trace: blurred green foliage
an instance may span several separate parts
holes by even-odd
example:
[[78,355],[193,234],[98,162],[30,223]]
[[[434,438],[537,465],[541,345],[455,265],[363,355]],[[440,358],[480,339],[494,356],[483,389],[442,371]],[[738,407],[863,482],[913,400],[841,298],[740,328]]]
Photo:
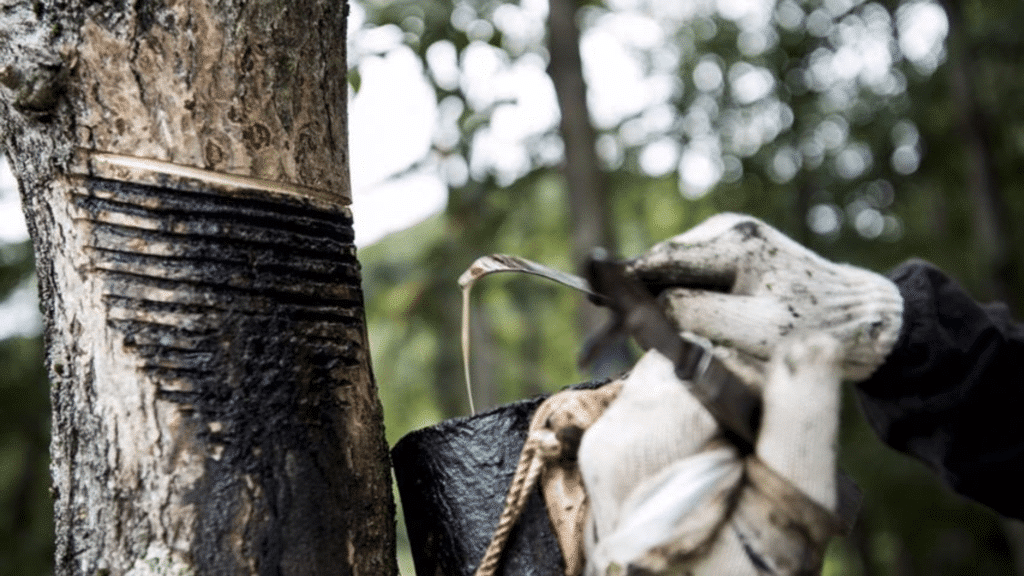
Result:
[[[49,437],[49,401],[47,381],[43,367],[42,337],[16,335],[0,340],[0,511],[0,575],[41,575],[51,572],[53,548],[53,512],[49,491],[48,451]],[[0,244],[0,302],[7,300],[33,273],[32,247],[26,241],[14,244]],[[13,316],[7,311],[0,316],[0,328],[6,333]]]
[[[1010,0],[987,2],[907,0],[767,0],[771,18],[757,27],[729,12],[738,2],[598,2],[580,2],[579,20],[584,36],[621,12],[645,14],[660,5],[689,6],[687,16],[656,19],[666,36],[655,46],[626,47],[642,63],[641,77],[665,83],[622,86],[627,91],[667,85],[664,98],[632,113],[597,125],[619,255],[630,256],[721,211],[742,211],[764,218],[826,257],[882,271],[912,256],[931,260],[963,282],[980,299],[1007,298],[1022,318],[1022,233],[1024,187],[1024,4]],[[460,300],[456,279],[476,257],[493,252],[515,253],[564,270],[573,270],[564,181],[558,165],[556,125],[525,142],[526,164],[511,172],[492,166],[472,170],[475,140],[508,101],[475,107],[464,78],[444,79],[425,66],[438,99],[455,112],[456,137],[437,138],[424,164],[446,174],[451,192],[445,212],[361,250],[369,330],[389,443],[415,429],[467,412],[458,339]],[[1024,543],[1019,526],[948,492],[924,466],[882,446],[864,423],[852,394],[845,404],[841,452],[843,464],[865,492],[865,505],[854,534],[831,545],[824,570],[827,575],[1024,574]],[[541,281],[500,275],[486,279],[474,292],[474,379],[478,404],[493,405],[556,389],[589,378],[574,362],[585,337],[575,326],[580,296]],[[18,337],[0,343],[0,574],[47,574],[53,553],[47,475],[48,406],[40,337]],[[366,28],[391,26],[425,62],[430,47],[450,45],[464,71],[467,49],[490,46],[504,67],[529,57],[548,60],[543,40],[518,37],[503,21],[523,3],[492,0],[365,1]],[[31,274],[31,250],[24,243],[0,245],[0,303]],[[945,16],[945,40],[923,52],[907,43],[922,32],[911,25],[937,10]],[[687,171],[686,152],[718,175],[709,185]],[[882,68],[859,68],[854,59],[882,49]],[[666,166],[650,166],[659,147],[675,155]],[[349,83],[358,91],[363,76],[354,60]],[[402,572],[411,574],[407,541],[403,541]]]
[[[655,18],[670,35],[656,47],[628,47],[642,63],[644,79],[670,77],[669,97],[627,117],[597,125],[619,253],[630,257],[722,210],[747,212],[765,219],[828,258],[884,271],[913,256],[930,260],[964,283],[980,300],[1005,299],[1022,317],[1022,251],[1024,120],[1021,28],[1024,11],[1019,3],[829,0],[773,1],[769,23],[752,32],[748,22],[723,15],[733,3],[678,3],[696,12],[671,22]],[[458,345],[458,276],[476,257],[493,252],[512,253],[572,271],[565,183],[556,161],[535,152],[558,130],[555,126],[525,143],[530,163],[511,176],[499,166],[449,179],[450,197],[445,212],[361,251],[375,370],[384,403],[389,442],[438,419],[467,413]],[[830,546],[825,575],[1023,574],[1021,524],[1003,520],[989,510],[950,493],[925,466],[882,445],[864,421],[852,393],[843,412],[842,463],[865,492],[865,504],[855,532]],[[495,276],[474,289],[474,397],[497,404],[589,379],[574,363],[586,335],[576,329],[575,315],[582,297],[535,279]],[[459,111],[459,139],[438,138],[424,163],[473,165],[479,131],[489,130],[504,101],[477,107],[465,72],[471,48],[487,44],[507,67],[535,54],[547,61],[545,44],[520,42],[506,24],[509,2],[431,1],[365,2],[367,26],[393,26],[420,57],[438,100]],[[584,35],[618,13],[657,14],[657,2],[582,2],[577,17]],[[462,75],[455,83],[431,66],[429,50],[446,42],[454,47]],[[706,191],[687,173],[686,150],[704,153],[719,174]],[[645,156],[668,140],[676,145],[667,169],[652,170]],[[751,97],[740,84],[757,80],[770,86]],[[930,23],[938,41],[924,47]],[[647,84],[628,84],[622,90],[643,90]],[[872,49],[884,53],[869,67]]]

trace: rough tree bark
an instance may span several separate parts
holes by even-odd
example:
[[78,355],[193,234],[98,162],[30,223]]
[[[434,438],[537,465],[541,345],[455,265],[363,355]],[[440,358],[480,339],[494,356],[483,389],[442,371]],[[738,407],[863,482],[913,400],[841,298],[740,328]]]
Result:
[[52,450],[57,538],[56,574],[395,574],[393,506],[380,406],[369,366],[358,266],[352,241],[346,138],[345,2],[325,1],[164,0],[112,3],[7,0],[0,2],[0,130],[17,175],[35,247],[45,316],[54,413]]

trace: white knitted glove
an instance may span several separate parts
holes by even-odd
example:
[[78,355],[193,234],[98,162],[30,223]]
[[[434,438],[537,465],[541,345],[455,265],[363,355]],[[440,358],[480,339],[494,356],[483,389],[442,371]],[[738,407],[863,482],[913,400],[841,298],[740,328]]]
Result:
[[640,360],[624,382],[621,394],[584,434],[577,458],[592,510],[586,537],[586,576],[639,573],[648,574],[739,575],[764,573],[759,569],[768,565],[770,574],[792,575],[816,572],[829,537],[836,533],[835,449],[839,402],[839,344],[821,333],[789,339],[781,344],[768,369],[764,393],[764,416],[754,455],[743,458],[734,447],[715,438],[719,426],[676,377],[672,363],[652,349]]
[[583,434],[577,458],[589,501],[595,537],[604,538],[619,524],[619,512],[624,502],[641,481],[657,473],[671,463],[697,452],[720,430],[716,421],[675,375],[673,363],[653,349],[641,358],[626,377],[618,396],[605,411]]
[[[835,337],[843,347],[843,377],[856,381],[867,379],[886,358],[898,337],[902,323],[903,301],[895,284],[880,275],[861,268],[827,261],[765,223],[747,215],[724,213],[711,218],[683,234],[658,244],[632,262],[629,268],[648,284],[670,289],[663,293],[670,311],[681,329],[691,331],[721,345],[738,349],[767,360],[779,339],[790,333],[820,331]],[[711,291],[692,287],[714,287]]]

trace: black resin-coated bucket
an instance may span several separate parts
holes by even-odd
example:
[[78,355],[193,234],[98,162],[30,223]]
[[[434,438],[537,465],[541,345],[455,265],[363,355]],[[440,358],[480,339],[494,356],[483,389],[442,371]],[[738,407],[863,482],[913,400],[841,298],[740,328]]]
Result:
[[[501,514],[508,489],[520,456],[532,414],[545,397],[537,397],[501,406],[473,417],[453,419],[407,434],[393,448],[392,457],[416,569],[417,576],[471,576],[482,558]],[[564,573],[562,557],[539,488],[535,488],[506,545],[499,575],[560,576]],[[579,387],[592,388],[600,384],[590,383]]]

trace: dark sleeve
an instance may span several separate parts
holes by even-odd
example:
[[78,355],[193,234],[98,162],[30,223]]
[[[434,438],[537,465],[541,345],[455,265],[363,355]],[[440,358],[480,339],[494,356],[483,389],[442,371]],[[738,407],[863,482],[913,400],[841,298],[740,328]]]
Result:
[[857,386],[866,417],[883,440],[896,449],[919,458],[934,469],[953,490],[989,506],[1003,515],[1024,519],[1024,412],[1024,324],[1013,321],[1005,305],[979,305],[954,281],[929,263],[911,260],[889,273],[904,298],[903,328],[895,349],[871,378]]

